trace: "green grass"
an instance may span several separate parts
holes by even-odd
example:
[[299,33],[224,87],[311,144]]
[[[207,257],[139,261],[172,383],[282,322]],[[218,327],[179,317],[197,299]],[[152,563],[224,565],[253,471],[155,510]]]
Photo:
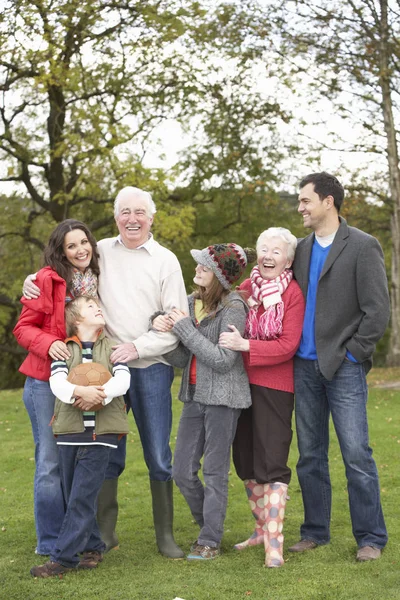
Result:
[[[173,600],[176,596],[185,600],[228,599],[272,600],[315,599],[354,600],[400,599],[400,531],[399,516],[400,392],[372,388],[369,401],[370,435],[381,480],[383,506],[390,537],[389,544],[381,559],[373,563],[359,564],[355,562],[356,547],[351,531],[343,466],[335,434],[331,436],[330,460],[333,490],[332,540],[329,545],[301,555],[295,555],[285,552],[285,566],[279,569],[263,569],[263,548],[257,547],[238,553],[232,549],[233,544],[249,535],[253,525],[242,484],[232,471],[230,479],[230,497],[222,547],[223,555],[215,561],[200,564],[166,559],[157,553],[152,526],[151,507],[147,473],[142,457],[140,441],[130,416],[132,432],[129,437],[127,467],[120,481],[120,513],[119,524],[120,550],[110,552],[96,571],[68,574],[61,579],[35,580],[29,574],[30,567],[43,561],[34,554],[35,540],[32,511],[33,445],[29,420],[23,405],[20,390],[0,392],[0,442],[1,446],[0,485],[0,598],[16,600]],[[302,517],[301,495],[295,472],[291,483],[285,526],[285,549],[297,541]],[[175,495],[175,530],[177,542],[187,550],[198,533],[185,502],[177,489]],[[174,420],[173,447],[181,405],[174,399]],[[385,370],[371,374],[371,382],[385,381]],[[293,470],[297,457],[296,444],[294,439],[290,461]],[[392,381],[395,377],[392,369],[388,375]],[[176,398],[178,381],[173,385]]]

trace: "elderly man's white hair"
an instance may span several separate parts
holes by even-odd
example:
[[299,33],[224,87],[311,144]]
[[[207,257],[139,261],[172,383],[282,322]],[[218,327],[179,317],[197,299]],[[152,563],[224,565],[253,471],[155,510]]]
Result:
[[288,245],[288,253],[287,255],[289,260],[293,260],[294,258],[297,245],[297,239],[287,228],[279,227],[270,227],[259,235],[256,245],[257,254],[259,251],[259,249],[267,239],[274,237],[279,237],[285,241]]
[[135,187],[131,186],[126,186],[119,191],[115,199],[114,204],[114,216],[118,218],[119,212],[119,206],[120,202],[127,199],[136,198],[143,198],[147,203],[149,210],[149,216],[153,216],[156,212],[156,206],[154,202],[150,193]]

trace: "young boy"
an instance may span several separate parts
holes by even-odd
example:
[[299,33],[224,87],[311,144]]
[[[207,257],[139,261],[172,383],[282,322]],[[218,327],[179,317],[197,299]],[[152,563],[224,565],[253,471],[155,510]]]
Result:
[[[53,361],[50,381],[50,386],[56,397],[54,416],[52,422],[53,432],[57,439],[60,473],[66,505],[66,512],[57,541],[49,562],[30,570],[32,576],[45,578],[59,575],[78,568],[95,568],[102,560],[105,547],[96,522],[97,497],[103,483],[111,449],[117,447],[118,439],[129,431],[123,395],[129,387],[130,375],[128,367],[120,363],[112,365],[109,360],[112,350],[112,344],[104,335],[102,330],[105,324],[101,309],[96,300],[82,295],[68,303],[65,310],[68,349],[71,356],[67,361]],[[93,361],[107,367],[113,376],[102,386],[77,386],[67,380],[69,370],[80,363]],[[83,559],[78,557],[83,552]]]

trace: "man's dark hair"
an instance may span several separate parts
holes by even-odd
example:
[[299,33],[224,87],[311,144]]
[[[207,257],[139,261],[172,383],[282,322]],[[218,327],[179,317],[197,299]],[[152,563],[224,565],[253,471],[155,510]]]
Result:
[[344,188],[336,177],[326,172],[321,172],[319,173],[313,173],[303,178],[299,185],[300,189],[311,183],[314,185],[314,190],[318,195],[321,201],[325,198],[330,195],[334,198],[334,204],[339,214],[344,197]]

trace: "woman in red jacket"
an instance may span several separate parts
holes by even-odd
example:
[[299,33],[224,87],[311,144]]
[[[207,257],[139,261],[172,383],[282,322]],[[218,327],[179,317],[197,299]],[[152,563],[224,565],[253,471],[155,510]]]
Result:
[[283,563],[283,537],[282,533],[288,484],[292,473],[287,464],[292,435],[291,422],[294,403],[293,357],[300,343],[304,314],[304,299],[298,284],[292,279],[293,273],[290,267],[294,258],[297,240],[287,229],[278,227],[266,229],[259,237],[257,243],[257,266],[253,268],[249,279],[245,280],[240,287],[248,296],[249,311],[244,337],[232,326],[232,333],[221,333],[219,344],[227,348],[242,351],[251,390],[252,406],[241,413],[233,446],[233,458],[237,474],[244,482],[251,509],[256,521],[255,531],[249,539],[235,546],[237,550],[264,543],[266,567],[280,567]]
[[71,219],[67,219],[59,224],[52,233],[44,253],[44,267],[37,273],[35,282],[40,291],[40,297],[31,300],[21,299],[23,309],[13,332],[19,344],[27,350],[28,354],[19,370],[27,376],[24,388],[23,399],[31,421],[35,447],[34,508],[37,541],[36,554],[50,555],[58,535],[64,516],[64,504],[58,467],[58,457],[57,448],[50,424],[53,415],[55,398],[50,389],[49,382],[51,361],[55,359],[64,360],[70,356],[64,341],[66,336],[64,316],[65,302],[77,296],[85,294],[97,297],[97,279],[99,272],[97,246],[95,239],[84,223]]

